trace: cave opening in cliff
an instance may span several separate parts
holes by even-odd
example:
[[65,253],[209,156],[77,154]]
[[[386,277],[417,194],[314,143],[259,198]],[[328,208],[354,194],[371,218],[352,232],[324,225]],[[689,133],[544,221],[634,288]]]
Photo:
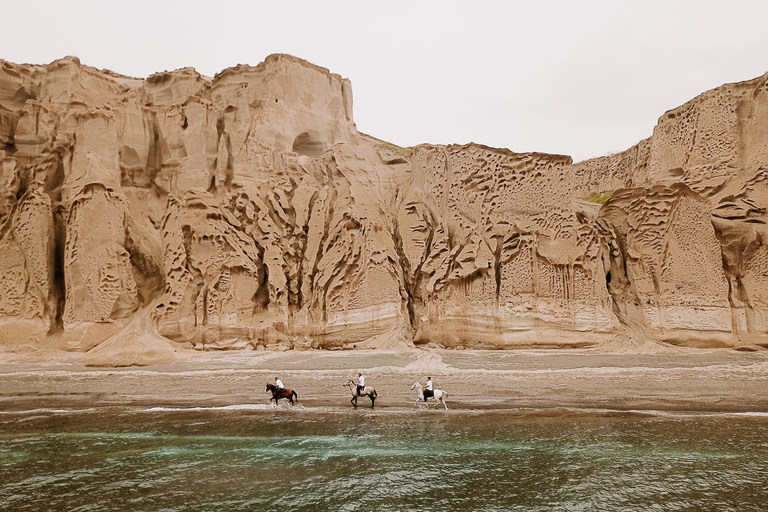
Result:
[[316,157],[325,152],[325,147],[322,141],[319,140],[318,134],[311,132],[303,132],[294,139],[292,151],[297,154],[311,157]]

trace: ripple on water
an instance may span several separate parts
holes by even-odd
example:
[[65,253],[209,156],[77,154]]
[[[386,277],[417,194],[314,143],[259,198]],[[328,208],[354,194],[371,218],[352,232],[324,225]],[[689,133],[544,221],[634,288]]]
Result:
[[56,431],[49,425],[37,432],[7,433],[0,437],[0,502],[15,510],[278,510],[676,510],[764,510],[768,469],[768,419],[763,416],[650,415],[606,416],[576,416],[554,420],[510,415],[374,415],[357,417],[354,424],[336,415],[222,415],[220,411],[197,411],[193,417],[121,411],[99,423],[100,431],[88,431],[86,417],[80,430],[70,423],[68,431]]

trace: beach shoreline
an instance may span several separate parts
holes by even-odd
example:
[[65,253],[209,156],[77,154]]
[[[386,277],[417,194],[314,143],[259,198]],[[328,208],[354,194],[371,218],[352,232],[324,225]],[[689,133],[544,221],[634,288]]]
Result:
[[[114,368],[86,367],[80,354],[3,354],[0,360],[0,411],[7,412],[46,409],[78,409],[120,407],[200,408],[269,404],[270,395],[264,387],[278,375],[287,387],[297,390],[301,408],[352,408],[350,390],[342,386],[345,380],[362,372],[377,391],[376,411],[403,411],[412,409],[417,395],[409,387],[431,375],[437,388],[447,391],[447,403],[450,411],[549,410],[575,409],[609,411],[676,411],[745,413],[768,413],[768,396],[764,391],[768,376],[768,353],[712,349],[652,354],[626,354],[584,350],[557,351],[539,350],[507,351],[412,349],[405,350],[309,351],[181,351],[176,362],[155,366]],[[370,408],[369,398],[359,398],[358,409]]]

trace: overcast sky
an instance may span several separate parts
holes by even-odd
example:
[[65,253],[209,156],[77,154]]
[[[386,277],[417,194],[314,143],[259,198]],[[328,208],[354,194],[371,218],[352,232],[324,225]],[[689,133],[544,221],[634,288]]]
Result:
[[421,143],[465,143],[471,141],[521,152],[534,151],[572,155],[575,161],[624,150],[650,135],[661,114],[718,85],[756,78],[768,71],[768,0],[516,1],[280,1],[129,1],[4,1],[0,34],[0,58],[13,62],[42,64],[72,54],[85,64],[137,77],[189,66],[208,76],[239,63],[256,65],[271,53],[292,53],[352,80],[357,129],[405,147]]

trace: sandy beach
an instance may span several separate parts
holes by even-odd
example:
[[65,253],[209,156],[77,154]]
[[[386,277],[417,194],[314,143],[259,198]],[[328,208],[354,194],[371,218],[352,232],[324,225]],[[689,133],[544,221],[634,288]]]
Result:
[[[764,391],[768,376],[768,354],[761,352],[740,352],[729,350],[696,350],[657,354],[615,354],[586,350],[556,351],[463,351],[414,349],[394,351],[299,351],[295,352],[243,351],[200,352],[184,349],[175,363],[143,367],[109,368],[85,367],[80,354],[52,354],[48,353],[4,354],[0,361],[0,411],[14,411],[53,408],[141,407],[208,407],[268,403],[270,395],[265,392],[265,385],[279,375],[287,387],[297,390],[300,407],[351,408],[349,390],[342,386],[345,380],[363,372],[378,394],[376,410],[406,410],[414,404],[415,392],[409,389],[412,383],[432,377],[437,388],[447,391],[450,410],[537,410],[555,414],[562,409],[742,412],[768,412],[768,396]],[[369,399],[361,399],[359,407],[370,407]]]

